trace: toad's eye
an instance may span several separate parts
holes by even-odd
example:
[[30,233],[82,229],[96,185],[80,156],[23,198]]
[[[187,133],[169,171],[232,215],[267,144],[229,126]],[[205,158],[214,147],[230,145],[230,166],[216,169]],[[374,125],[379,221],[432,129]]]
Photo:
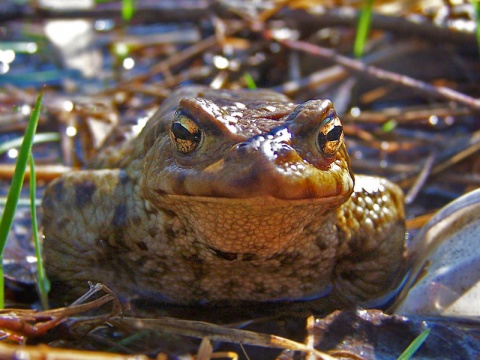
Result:
[[323,122],[318,135],[317,140],[318,148],[326,158],[331,157],[336,154],[336,153],[342,144],[344,136],[343,133],[343,127],[339,118],[333,113],[328,116]]
[[202,133],[198,124],[185,114],[182,112],[177,112],[172,123],[170,130],[170,138],[173,144],[178,151],[185,154],[189,153],[195,150],[199,145],[202,139]]

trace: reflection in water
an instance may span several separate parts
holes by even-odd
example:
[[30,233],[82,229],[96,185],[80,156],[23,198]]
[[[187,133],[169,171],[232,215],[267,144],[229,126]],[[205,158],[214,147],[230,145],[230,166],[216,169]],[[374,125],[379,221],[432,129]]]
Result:
[[9,49],[5,50],[0,50],[0,74],[4,74],[8,72],[10,67],[10,65],[9,64],[13,62],[15,58],[15,53],[12,49]]
[[[94,26],[92,21],[80,19],[74,19],[72,20],[52,20],[45,23],[45,34],[56,47],[61,55],[64,64],[66,68],[79,70],[86,77],[94,77],[98,74],[102,67],[102,59],[99,50],[95,49],[93,45],[94,39]],[[94,4],[94,0],[78,0],[72,1],[44,0],[40,2],[42,7],[54,9],[80,9],[93,8]]]
[[94,39],[94,29],[91,21],[83,20],[52,20],[45,23],[45,33],[50,40],[57,48],[63,60],[65,67],[72,69],[80,70],[85,77],[93,77],[99,73],[102,67],[102,60],[100,52],[92,46]]

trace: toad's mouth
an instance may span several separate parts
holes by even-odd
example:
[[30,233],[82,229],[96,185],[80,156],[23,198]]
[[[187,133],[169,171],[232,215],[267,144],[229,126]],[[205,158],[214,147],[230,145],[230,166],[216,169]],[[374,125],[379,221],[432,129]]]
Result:
[[174,212],[180,221],[194,232],[197,240],[217,253],[227,254],[228,260],[240,258],[239,254],[254,254],[261,257],[268,257],[298,246],[298,242],[308,240],[309,224],[315,224],[318,228],[332,213],[331,211],[346,201],[345,196],[333,196],[328,198],[292,200],[277,199],[269,196],[239,199],[170,195],[160,195],[150,202],[156,207]]

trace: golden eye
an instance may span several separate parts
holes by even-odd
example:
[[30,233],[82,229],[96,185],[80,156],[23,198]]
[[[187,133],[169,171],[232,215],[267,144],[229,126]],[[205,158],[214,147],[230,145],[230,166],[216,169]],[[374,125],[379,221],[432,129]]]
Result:
[[199,145],[201,141],[202,137],[201,131],[197,123],[183,113],[181,112],[177,112],[172,123],[170,130],[170,137],[172,142],[177,150],[182,153],[186,154],[191,152],[195,150]]
[[339,149],[343,142],[344,135],[343,132],[343,127],[340,119],[332,111],[328,116],[323,122],[318,135],[317,140],[319,150],[320,150],[325,157],[330,157],[334,156]]

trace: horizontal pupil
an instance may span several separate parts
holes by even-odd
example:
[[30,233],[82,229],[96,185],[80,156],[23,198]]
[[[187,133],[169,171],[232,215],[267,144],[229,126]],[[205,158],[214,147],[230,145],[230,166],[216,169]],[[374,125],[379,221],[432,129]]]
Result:
[[327,141],[334,141],[339,140],[343,131],[343,128],[344,127],[336,125],[338,126],[334,126],[334,128],[330,131],[328,133],[326,137],[327,139]]
[[171,130],[177,139],[184,140],[188,140],[196,142],[200,142],[200,132],[198,131],[194,133],[191,133],[186,127],[179,123],[173,123],[171,129]]

